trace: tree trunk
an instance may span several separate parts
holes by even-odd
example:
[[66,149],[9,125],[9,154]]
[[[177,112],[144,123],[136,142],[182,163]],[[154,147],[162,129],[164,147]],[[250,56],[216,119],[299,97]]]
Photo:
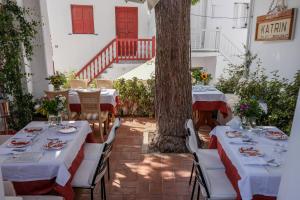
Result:
[[157,33],[157,42],[155,76],[156,91],[155,96],[155,108],[158,134],[154,141],[154,144],[160,152],[186,152],[185,139],[186,130],[185,129],[185,120],[192,117],[192,104],[190,64],[190,14],[191,0],[161,0],[155,8],[155,13]]

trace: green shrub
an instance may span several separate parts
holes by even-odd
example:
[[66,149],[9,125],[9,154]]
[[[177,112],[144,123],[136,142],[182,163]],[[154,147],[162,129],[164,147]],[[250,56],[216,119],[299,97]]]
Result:
[[[296,73],[293,81],[289,81],[286,79],[280,77],[276,71],[271,73],[271,76],[266,75],[265,69],[261,67],[261,63],[259,59],[257,59],[257,55],[252,56],[252,54],[248,51],[244,56],[246,61],[240,65],[230,65],[228,69],[224,70],[227,76],[220,79],[216,86],[220,90],[225,93],[234,93],[238,95],[243,99],[255,98],[266,103],[268,107],[268,113],[261,116],[257,123],[260,125],[272,125],[276,126],[289,134],[291,129],[298,94],[300,86],[300,70]],[[249,65],[256,63],[256,67],[254,71],[249,71]]]
[[121,79],[115,81],[114,84],[114,88],[118,90],[120,99],[121,101],[121,105],[118,111],[120,115],[141,116],[154,116],[154,90],[155,84],[154,77],[146,81],[140,80],[135,77],[134,78],[129,80]]

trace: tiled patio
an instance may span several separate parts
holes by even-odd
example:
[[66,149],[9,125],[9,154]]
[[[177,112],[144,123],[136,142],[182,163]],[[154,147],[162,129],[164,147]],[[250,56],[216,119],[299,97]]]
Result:
[[[142,154],[143,133],[145,130],[154,129],[155,125],[154,120],[142,118],[130,119],[128,118],[123,120],[122,125],[118,131],[118,132],[111,157],[111,180],[107,182],[107,175],[106,178],[108,200],[114,200],[137,199],[141,200],[160,199],[185,200],[190,198],[192,187],[188,184],[192,162],[191,156],[187,154]],[[77,199],[89,199],[89,191],[76,191]],[[99,190],[98,188],[96,191],[97,194],[95,199],[100,199]]]

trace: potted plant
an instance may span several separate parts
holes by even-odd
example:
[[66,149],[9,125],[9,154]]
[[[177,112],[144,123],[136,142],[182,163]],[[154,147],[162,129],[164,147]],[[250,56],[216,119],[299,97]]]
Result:
[[62,86],[66,83],[67,79],[66,81],[66,76],[64,74],[57,71],[53,74],[55,75],[52,75],[45,79],[50,81],[50,84],[52,84],[54,88],[55,91],[60,90],[61,86]]
[[212,79],[212,75],[206,71],[203,67],[198,68],[200,69],[194,69],[192,72],[193,83],[194,85],[199,84],[208,85]]
[[61,124],[62,120],[62,114],[66,112],[66,103],[67,105],[66,99],[64,96],[60,95],[52,99],[44,98],[40,99],[37,103],[35,107],[37,113],[39,113],[45,116],[47,116],[48,120],[48,121],[50,125]]

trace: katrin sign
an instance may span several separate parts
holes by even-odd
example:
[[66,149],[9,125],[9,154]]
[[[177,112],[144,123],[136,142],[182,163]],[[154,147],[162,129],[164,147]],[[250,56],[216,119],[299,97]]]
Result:
[[255,40],[258,41],[265,41],[286,40],[291,40],[293,37],[294,28],[295,24],[296,9],[294,8],[290,9],[280,12],[274,14],[261,16],[257,17],[256,30]]

